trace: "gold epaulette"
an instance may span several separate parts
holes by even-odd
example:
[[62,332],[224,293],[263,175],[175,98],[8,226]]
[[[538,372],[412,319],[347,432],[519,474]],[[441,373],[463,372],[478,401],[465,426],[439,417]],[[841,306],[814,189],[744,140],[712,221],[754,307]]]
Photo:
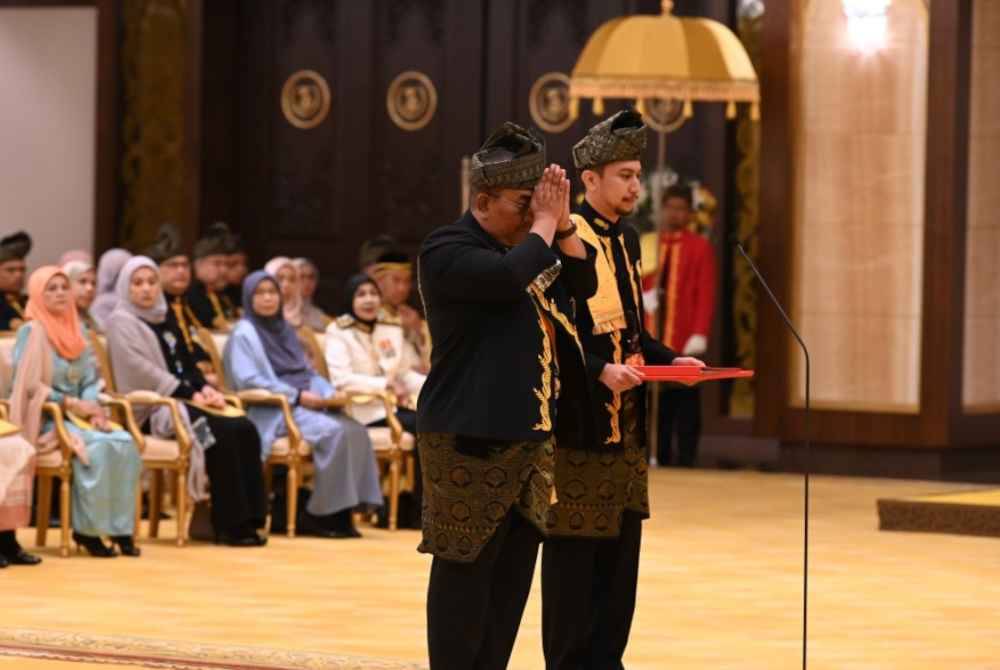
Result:
[[384,307],[377,314],[376,322],[381,324],[402,326],[402,319],[397,315],[390,314]]
[[335,322],[338,327],[342,329],[346,329],[352,326],[356,321],[353,315],[349,314],[343,314],[336,319]]

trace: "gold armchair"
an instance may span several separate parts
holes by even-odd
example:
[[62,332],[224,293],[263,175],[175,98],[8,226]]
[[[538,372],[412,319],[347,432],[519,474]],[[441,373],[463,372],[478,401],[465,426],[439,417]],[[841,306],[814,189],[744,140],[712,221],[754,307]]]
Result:
[[[389,530],[396,530],[398,518],[398,499],[401,491],[400,470],[404,466],[406,470],[406,490],[413,490],[415,474],[414,436],[404,432],[396,414],[396,399],[390,391],[378,393],[349,393],[342,396],[347,400],[341,407],[346,407],[349,403],[365,404],[377,398],[385,403],[388,428],[384,427],[367,428],[376,455],[376,459],[384,478],[383,488],[390,500]],[[318,341],[315,331],[307,327],[298,329],[299,338],[320,375],[327,379],[331,378],[324,352]]]
[[[304,439],[294,419],[293,411],[285,396],[260,389],[250,389],[236,393],[236,398],[243,406],[264,405],[276,407],[282,411],[288,434],[274,442],[265,465],[265,479],[268,491],[272,490],[274,466],[286,466],[287,516],[287,535],[294,538],[296,530],[298,491],[303,481],[305,469],[311,461],[312,446]],[[412,453],[412,436],[405,435],[395,415],[395,400],[388,394],[378,394],[386,405],[389,427],[368,429],[379,466],[387,473],[386,494],[389,500],[389,528],[394,531],[397,527],[401,472],[404,461],[404,445],[409,444]],[[229,336],[202,329],[198,331],[199,341],[209,357],[219,379],[226,379],[219,345]],[[298,333],[311,360],[317,363],[317,372],[329,379],[324,357],[311,329],[303,328]],[[368,403],[377,397],[373,394],[338,394],[327,403],[330,409],[342,409],[352,403]]]
[[[243,390],[237,394],[244,405],[267,405],[281,408],[287,428],[287,436],[279,438],[271,446],[271,452],[265,464],[267,487],[271,490],[273,466],[283,465],[287,468],[286,490],[287,494],[287,533],[290,538],[295,536],[297,512],[298,490],[303,480],[302,473],[311,460],[312,447],[303,437],[294,419],[291,405],[285,396],[259,389]],[[388,431],[388,437],[380,441],[390,446],[380,450],[377,444],[375,450],[378,458],[386,462],[388,470],[389,528],[394,531],[397,527],[401,468],[403,459],[402,450],[395,446],[401,442],[403,434],[402,428],[394,414],[395,408],[391,397],[380,393],[380,397],[386,404],[387,415],[391,417],[389,428],[368,429],[374,445],[380,432]],[[328,401],[327,406],[331,409],[340,409],[353,402],[366,403],[375,399],[376,395],[353,395],[339,394]]]
[[[192,440],[181,415],[178,402],[174,398],[165,397],[151,391],[134,391],[123,395],[116,392],[110,361],[104,338],[91,334],[91,341],[107,393],[101,400],[119,412],[124,425],[138,445],[143,459],[143,468],[150,473],[149,508],[149,537],[158,538],[163,495],[164,476],[168,475],[173,479],[177,517],[177,546],[184,546],[187,542],[191,512],[187,486]],[[174,439],[167,439],[143,434],[134,417],[134,407],[168,408],[174,428]],[[137,503],[136,536],[140,533],[141,505]]]
[[63,413],[59,405],[53,402],[46,402],[43,406],[43,412],[52,419],[58,443],[57,449],[38,454],[36,462],[36,475],[38,483],[36,518],[36,545],[43,548],[46,544],[50,513],[53,479],[59,478],[60,482],[59,496],[60,512],[60,556],[68,558],[70,545],[70,510],[73,451],[71,447],[72,440],[65,426]]

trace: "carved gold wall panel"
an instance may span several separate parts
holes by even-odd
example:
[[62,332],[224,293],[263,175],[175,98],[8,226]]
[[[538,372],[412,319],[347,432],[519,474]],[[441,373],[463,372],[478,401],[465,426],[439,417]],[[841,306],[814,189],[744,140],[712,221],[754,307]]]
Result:
[[[736,235],[746,242],[747,252],[752,258],[757,259],[759,214],[760,124],[751,119],[748,109],[743,108],[737,125],[736,140],[741,158],[737,168],[736,183],[740,206],[736,226]],[[732,268],[733,276],[732,307],[736,365],[753,370],[756,361],[757,311],[757,284],[748,263],[739,255],[734,255]],[[743,15],[739,22],[739,35],[756,69],[760,72],[760,35],[764,15]],[[742,379],[734,382],[731,388],[729,406],[729,416],[753,416],[755,405],[753,379]]]
[[131,248],[140,248],[151,242],[159,225],[166,221],[181,223],[187,218],[184,153],[185,147],[185,82],[187,70],[186,55],[188,36],[186,25],[186,3],[182,0],[131,0],[122,3],[123,37],[121,56],[123,91],[123,113],[121,130],[123,205],[120,242]]
[[963,395],[963,404],[967,412],[1000,411],[1000,262],[1000,189],[997,184],[1000,173],[1000,87],[996,82],[1000,68],[1000,4],[994,0],[974,0],[971,76],[967,258],[966,272]]
[[[895,0],[888,11],[888,45],[880,52],[865,54],[851,50],[841,0],[811,0],[801,36],[796,129],[797,166],[792,265],[793,316],[810,346],[813,359],[813,398],[816,407],[859,411],[919,413],[924,226],[925,165],[928,53],[928,16],[921,0]],[[791,354],[791,403],[802,406],[804,390],[801,356]]]

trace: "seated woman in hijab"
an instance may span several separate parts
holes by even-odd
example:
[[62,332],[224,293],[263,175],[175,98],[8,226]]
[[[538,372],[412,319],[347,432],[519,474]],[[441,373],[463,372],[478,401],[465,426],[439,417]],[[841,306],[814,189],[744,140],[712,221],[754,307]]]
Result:
[[117,305],[118,298],[116,290],[117,279],[121,270],[125,264],[132,256],[131,252],[118,248],[114,248],[105,252],[99,259],[97,271],[97,294],[91,307],[90,313],[99,331],[103,332],[106,327],[106,322]]
[[82,324],[92,331],[100,332],[95,321],[90,314],[90,309],[96,298],[96,271],[91,261],[76,259],[62,265],[62,269],[69,279],[79,318]]
[[302,307],[303,323],[318,333],[323,333],[332,320],[328,315],[313,302],[318,282],[318,268],[312,261],[306,258],[296,258],[293,262],[299,273],[300,292],[302,299]]
[[60,404],[66,416],[66,428],[70,435],[73,449],[72,508],[73,540],[93,556],[110,558],[117,555],[113,547],[106,546],[100,536],[108,536],[124,555],[139,556],[140,552],[133,542],[136,494],[142,463],[138,449],[130,434],[111,422],[105,409],[98,403],[100,377],[93,351],[88,345],[72,298],[69,279],[57,266],[45,266],[35,271],[29,280],[29,303],[26,313],[30,320],[18,330],[14,352],[14,387],[11,397],[11,421],[22,428],[23,435],[42,452],[57,449],[57,444],[51,419],[42,417],[42,405],[49,401]]
[[[327,412],[325,401],[335,393],[333,387],[310,366],[298,337],[285,319],[280,288],[276,279],[266,272],[256,271],[243,282],[243,317],[233,330],[224,353],[227,384],[234,389],[262,389],[284,395],[294,407],[294,417],[304,438],[312,445],[316,477],[306,510],[310,517],[310,524],[320,535],[337,538],[362,537],[355,527],[350,513],[359,505],[382,505],[382,494],[379,488],[378,469],[368,432],[356,421]],[[276,407],[257,406],[249,408],[249,415],[260,431],[266,449],[288,431],[281,410]]]
[[[233,546],[263,546],[267,540],[256,532],[265,525],[267,510],[260,451],[260,437],[254,425],[245,417],[227,417],[217,413],[227,407],[223,395],[206,382],[177,323],[166,318],[168,308],[162,289],[157,265],[144,255],[129,260],[120,273],[117,290],[120,299],[108,325],[107,336],[117,390],[124,393],[140,390],[153,391],[182,401],[184,418],[196,443],[192,452],[192,470],[188,485],[195,501],[204,496],[203,472],[207,472],[212,501],[211,518],[217,542]],[[174,428],[166,411],[149,417],[147,429],[162,437],[172,437]],[[146,424],[146,417],[141,415],[136,418]]]
[[[398,319],[386,317],[384,311],[380,320],[381,295],[375,281],[366,275],[360,273],[347,281],[345,299],[350,311],[339,318],[327,328],[325,338],[325,355],[332,382],[343,390],[365,392],[391,390],[398,400],[397,416],[404,429],[412,433],[416,432],[416,401],[426,377],[415,370],[419,362],[407,344],[402,326]],[[348,410],[351,416],[368,426],[386,425],[385,407],[380,401],[362,405],[351,405]]]
[[[227,383],[234,389],[262,389],[286,396],[294,408],[294,418],[304,437],[312,446],[315,475],[314,487],[306,509],[312,526],[320,535],[337,538],[361,537],[353,524],[351,512],[360,504],[382,506],[377,466],[367,430],[353,420],[327,412],[325,401],[335,393],[333,387],[309,365],[298,337],[283,315],[282,295],[277,280],[267,272],[257,271],[248,276],[244,283],[242,303],[244,317],[236,325],[227,343],[224,355]],[[281,410],[276,407],[256,406],[249,409],[249,416],[257,425],[267,449],[278,438],[288,433]]]

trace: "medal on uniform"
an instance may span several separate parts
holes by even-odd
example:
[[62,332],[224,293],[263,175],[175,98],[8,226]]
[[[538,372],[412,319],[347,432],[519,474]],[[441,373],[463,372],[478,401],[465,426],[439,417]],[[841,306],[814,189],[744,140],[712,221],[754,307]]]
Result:
[[383,339],[378,342],[378,347],[384,357],[389,358],[395,358],[397,354],[392,342],[388,339]]
[[79,365],[72,362],[68,367],[67,372],[67,379],[69,383],[75,386],[83,379],[83,373]]

